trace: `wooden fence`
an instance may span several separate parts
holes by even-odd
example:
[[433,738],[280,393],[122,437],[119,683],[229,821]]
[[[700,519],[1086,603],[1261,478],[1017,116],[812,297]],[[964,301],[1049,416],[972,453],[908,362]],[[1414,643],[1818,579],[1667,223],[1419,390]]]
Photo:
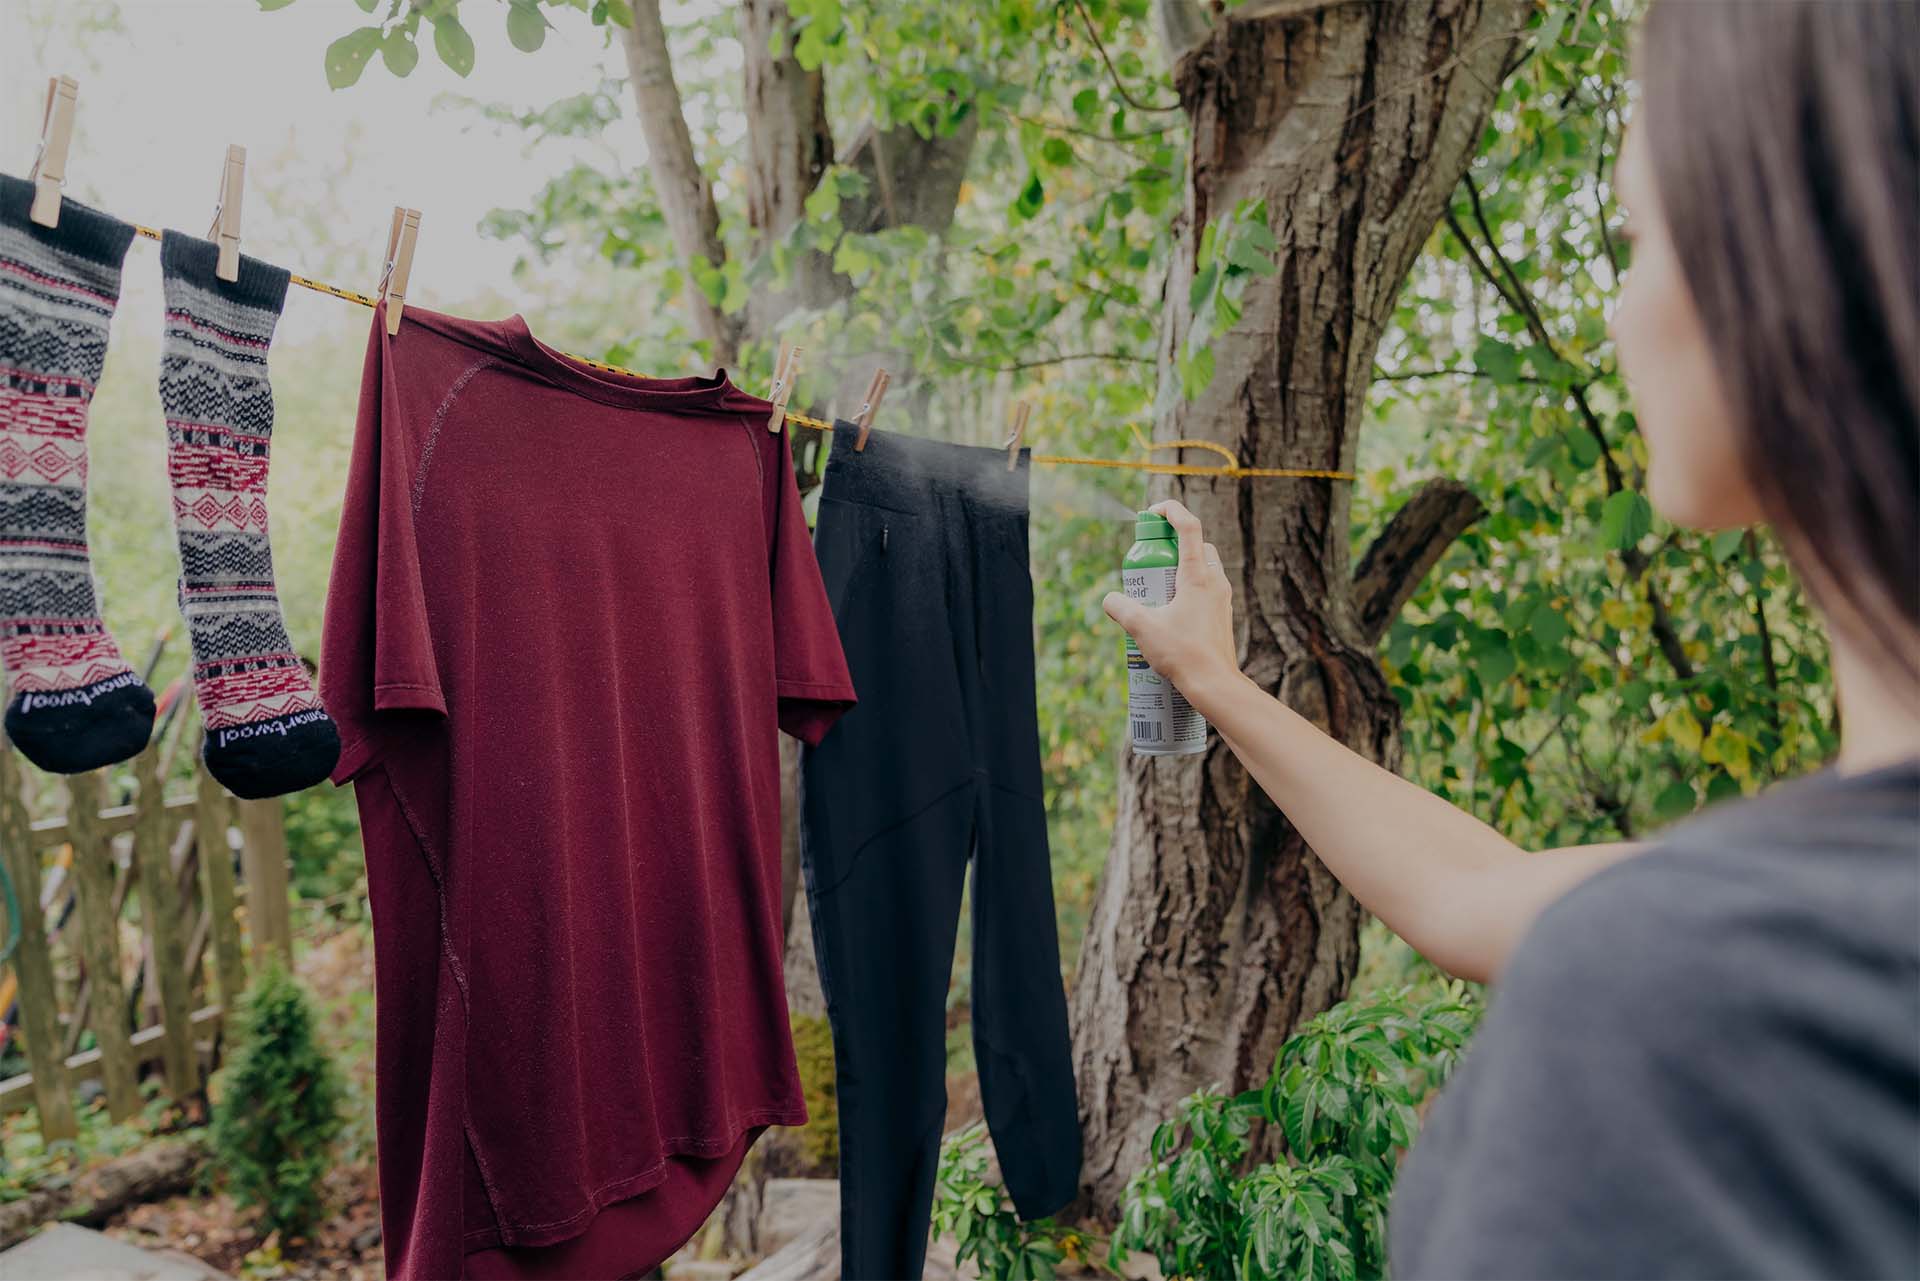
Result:
[[[0,969],[0,1015],[14,1006],[30,1071],[0,1081],[0,1115],[35,1106],[46,1140],[75,1136],[74,1093],[84,1081],[100,1080],[109,1114],[117,1120],[140,1112],[140,1072],[157,1061],[166,1094],[181,1102],[197,1094],[217,1058],[221,1023],[249,969],[273,952],[291,960],[291,926],[286,841],[281,800],[241,801],[224,791],[196,762],[187,791],[165,795],[171,755],[188,737],[160,735],[129,764],[39,784],[38,817],[26,794],[27,771],[11,747],[0,739],[0,853],[19,900],[21,928],[9,965]],[[94,1045],[80,1048],[90,1030]]]

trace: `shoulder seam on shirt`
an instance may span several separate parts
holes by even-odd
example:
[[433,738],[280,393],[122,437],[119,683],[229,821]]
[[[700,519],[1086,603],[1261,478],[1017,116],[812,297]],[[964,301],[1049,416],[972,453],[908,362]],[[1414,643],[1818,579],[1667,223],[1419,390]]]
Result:
[[433,416],[417,462],[410,497],[410,510],[417,517],[423,503],[426,482],[436,443],[448,412],[472,378],[482,371],[495,366],[499,361],[488,355],[482,358],[463,371],[450,385]]
[[765,482],[765,467],[754,432],[754,427],[747,415],[736,410],[733,415],[745,434],[756,465],[757,476],[761,483]]
[[763,543],[766,547],[771,561],[778,522],[768,523],[765,490],[767,479],[765,463],[762,456],[755,424],[744,411],[734,411],[733,416],[743,431],[756,466],[757,481],[762,487],[760,511],[763,522]]

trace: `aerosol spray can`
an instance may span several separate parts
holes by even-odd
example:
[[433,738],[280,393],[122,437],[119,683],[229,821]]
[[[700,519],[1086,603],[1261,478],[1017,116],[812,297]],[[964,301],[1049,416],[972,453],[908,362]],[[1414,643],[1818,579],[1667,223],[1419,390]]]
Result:
[[[1172,684],[1154,672],[1129,636],[1126,645],[1128,677],[1130,738],[1134,752],[1151,755],[1182,755],[1202,752],[1206,745],[1207,723]],[[1152,512],[1136,513],[1135,540],[1123,558],[1123,592],[1127,597],[1153,607],[1163,606],[1173,598],[1179,559],[1177,536],[1167,519]]]

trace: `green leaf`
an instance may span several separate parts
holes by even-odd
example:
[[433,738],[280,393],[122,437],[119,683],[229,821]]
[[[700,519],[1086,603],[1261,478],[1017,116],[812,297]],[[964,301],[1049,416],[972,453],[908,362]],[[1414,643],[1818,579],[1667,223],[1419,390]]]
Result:
[[543,46],[549,24],[530,0],[516,0],[508,8],[506,22],[509,39],[517,49],[523,52],[535,52]]
[[1720,531],[1714,534],[1711,541],[1711,552],[1716,563],[1724,563],[1740,551],[1746,536],[1745,529],[1735,528]]
[[1015,202],[1013,212],[1017,220],[1022,221],[1033,218],[1045,204],[1045,190],[1038,173],[1030,173]]
[[1573,631],[1559,610],[1550,605],[1543,604],[1531,614],[1528,626],[1529,632],[1536,645],[1544,649],[1553,649],[1563,645]]
[[825,221],[836,220],[840,202],[840,196],[838,184],[834,182],[820,182],[804,201],[804,209],[809,219],[815,221]]
[[378,0],[355,0],[361,10],[366,13],[372,13],[377,6]]
[[1198,311],[1212,290],[1218,275],[1218,268],[1214,263],[1208,263],[1197,272],[1191,282],[1189,296],[1190,308]]
[[475,50],[471,36],[455,15],[449,13],[433,19],[434,43],[436,52],[444,64],[463,78],[470,74],[474,66]]
[[395,28],[386,34],[380,45],[382,59],[388,71],[396,77],[406,78],[417,65],[419,57],[418,49],[411,37],[403,29]]
[[1076,160],[1072,147],[1060,138],[1048,138],[1042,148],[1042,157],[1047,164],[1063,168],[1072,166]]
[[1656,815],[1663,820],[1671,820],[1691,813],[1696,805],[1695,793],[1690,785],[1683,781],[1676,781],[1665,788],[1655,798],[1653,804]]
[[1521,354],[1510,346],[1490,337],[1482,339],[1475,349],[1474,364],[1478,370],[1496,383],[1510,385],[1519,381],[1521,366]]
[[1630,711],[1643,711],[1649,703],[1653,687],[1647,680],[1635,679],[1621,686],[1619,692],[1622,704]]
[[1210,383],[1214,374],[1215,360],[1211,346],[1202,346],[1181,360],[1182,392],[1184,397],[1190,401],[1203,392]]
[[267,12],[283,9],[292,4],[295,0],[258,0],[260,11]]
[[1590,433],[1582,429],[1569,428],[1564,435],[1569,454],[1576,466],[1583,470],[1591,467],[1599,461],[1601,454],[1600,444]]
[[1623,550],[1633,548],[1651,530],[1652,510],[1647,498],[1637,491],[1623,490],[1610,496],[1603,507],[1601,520],[1602,538],[1606,545]]
[[1487,629],[1476,636],[1470,654],[1483,689],[1489,691],[1513,675],[1517,668],[1517,661],[1511,647],[1511,640],[1505,632],[1498,629]]
[[326,77],[330,88],[337,90],[350,87],[358,81],[368,63],[380,45],[382,37],[380,27],[367,25],[333,41],[326,49],[324,59]]

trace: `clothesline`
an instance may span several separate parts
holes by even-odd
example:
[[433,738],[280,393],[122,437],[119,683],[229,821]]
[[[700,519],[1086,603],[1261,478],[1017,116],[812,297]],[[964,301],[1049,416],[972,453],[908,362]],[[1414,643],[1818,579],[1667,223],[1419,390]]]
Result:
[[[1353,472],[1333,469],[1244,467],[1228,448],[1209,441],[1182,440],[1148,445],[1150,449],[1177,450],[1187,448],[1207,449],[1219,453],[1229,461],[1221,466],[1157,462],[1145,459],[1115,459],[1035,453],[1030,456],[1032,464],[1051,466],[1083,466],[1136,471],[1165,475],[1234,478],[1284,478],[1341,480],[1354,480]],[[291,284],[374,309],[380,301],[373,296],[290,273]],[[617,365],[573,353],[561,353],[570,359],[602,372],[641,379],[652,377]],[[832,422],[790,411],[785,416],[789,423],[829,433],[836,429]],[[162,238],[159,230],[134,223],[139,235],[158,241]]]

